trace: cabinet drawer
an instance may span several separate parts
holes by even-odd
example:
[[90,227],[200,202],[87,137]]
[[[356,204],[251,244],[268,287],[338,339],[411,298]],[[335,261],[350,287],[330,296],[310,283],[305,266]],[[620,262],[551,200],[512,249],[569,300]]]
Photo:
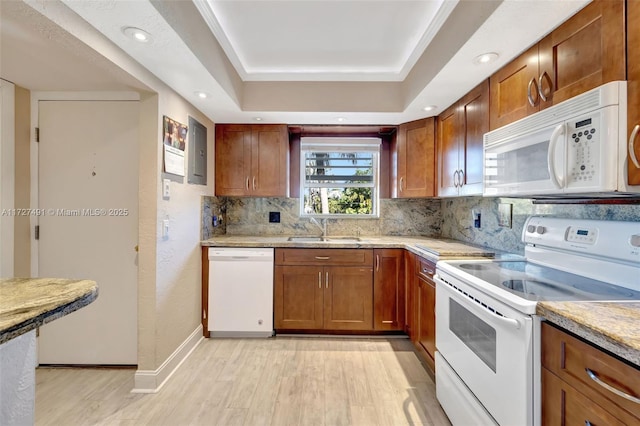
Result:
[[[542,323],[542,365],[564,381],[615,416],[627,423],[637,423],[640,419],[640,403],[625,398],[606,388],[606,384],[635,398],[640,398],[640,369],[631,366],[605,353],[599,349],[572,336],[546,323]],[[589,376],[588,370],[592,372],[605,386]]]
[[292,249],[287,248],[285,249],[276,249],[275,254],[275,263],[278,265],[328,265],[373,266],[373,249]]
[[571,386],[567,384],[544,367],[542,370],[542,391],[544,396],[542,400],[542,424],[551,426],[570,425],[593,425],[624,426],[623,422],[616,418],[604,409],[583,395]]
[[417,257],[416,266],[416,274],[432,283],[433,281],[433,277],[435,273],[436,268],[436,264],[433,262],[421,257]]

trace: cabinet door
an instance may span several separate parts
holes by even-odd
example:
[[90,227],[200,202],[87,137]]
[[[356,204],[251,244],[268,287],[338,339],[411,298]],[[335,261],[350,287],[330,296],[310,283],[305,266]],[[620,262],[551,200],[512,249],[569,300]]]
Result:
[[[627,75],[628,85],[627,89],[628,113],[628,130],[627,137],[630,138],[635,129],[634,139],[632,147],[634,149],[635,157],[640,162],[640,1],[627,1]],[[628,162],[628,183],[631,185],[640,185],[640,168],[634,164],[629,155]]]
[[540,107],[544,108],[556,104],[608,82],[618,80],[625,80],[625,37],[624,0],[595,0],[552,32],[539,43],[539,74],[538,79],[541,92],[548,100],[541,99]]
[[331,330],[371,330],[373,326],[373,269],[357,267],[324,267],[325,278],[324,301],[324,328]]
[[250,193],[254,196],[286,196],[287,178],[287,163],[288,137],[286,125],[253,125],[251,139],[251,154]]
[[419,319],[418,343],[429,356],[432,364],[435,354],[435,287],[432,282],[426,280],[420,276],[417,277],[418,284],[417,288],[418,292],[417,299],[418,304],[417,308]]
[[274,281],[274,323],[276,329],[323,329],[323,302],[324,288],[323,284],[324,276],[322,268],[313,266],[276,266]]
[[459,195],[478,195],[483,193],[483,135],[489,131],[489,82],[486,80],[464,96],[460,102],[461,125],[460,164],[460,177],[461,185],[459,189]]
[[399,126],[396,146],[397,172],[396,192],[397,198],[431,197],[435,195],[435,118],[430,118],[406,123]]
[[490,78],[490,129],[493,130],[539,111],[539,98],[537,90],[538,66],[538,45],[535,45],[520,56],[495,73]]
[[459,103],[456,103],[439,115],[437,123],[438,155],[438,196],[454,196],[458,194],[459,173],[460,127]]
[[594,425],[621,426],[626,424],[615,417],[607,411],[566,383],[545,368],[542,368],[542,424],[551,426],[572,425]]
[[241,196],[248,195],[249,191],[249,179],[251,164],[251,126],[247,125],[216,125],[215,156],[215,194],[218,196]]
[[404,288],[405,284],[404,279],[404,249],[375,249],[374,254],[375,262],[373,295],[374,293],[374,329],[379,330],[403,330],[404,326],[405,311]]

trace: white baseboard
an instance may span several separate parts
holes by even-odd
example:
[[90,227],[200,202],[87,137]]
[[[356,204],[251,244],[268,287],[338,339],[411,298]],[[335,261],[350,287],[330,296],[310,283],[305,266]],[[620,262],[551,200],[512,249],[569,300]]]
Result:
[[156,393],[160,391],[163,386],[203,339],[202,325],[199,325],[171,355],[164,361],[162,365],[155,370],[137,370],[134,377],[134,388],[131,393]]

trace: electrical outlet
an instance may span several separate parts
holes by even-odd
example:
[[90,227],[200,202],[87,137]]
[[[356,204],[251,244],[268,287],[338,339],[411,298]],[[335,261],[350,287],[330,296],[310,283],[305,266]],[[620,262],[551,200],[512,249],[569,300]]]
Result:
[[280,212],[269,212],[269,223],[280,223]]
[[165,199],[169,199],[170,197],[170,179],[163,179],[163,198]]
[[512,226],[512,209],[513,205],[509,203],[500,203],[498,206],[498,222],[499,226],[511,228]]

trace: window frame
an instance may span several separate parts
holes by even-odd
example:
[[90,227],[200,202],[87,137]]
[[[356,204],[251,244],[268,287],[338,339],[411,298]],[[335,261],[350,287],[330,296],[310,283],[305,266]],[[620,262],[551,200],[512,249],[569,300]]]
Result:
[[[380,180],[381,166],[380,164],[383,140],[379,137],[302,137],[300,141],[300,151],[299,156],[300,170],[299,203],[299,214],[301,218],[357,219],[376,219],[380,217]],[[306,189],[310,187],[306,183],[306,165],[305,158],[307,152],[325,152],[329,153],[350,152],[371,152],[373,161],[372,166],[372,212],[369,214],[328,214],[306,213],[304,195]],[[354,188],[363,187],[362,184],[350,186],[345,184],[340,186],[346,188]]]

